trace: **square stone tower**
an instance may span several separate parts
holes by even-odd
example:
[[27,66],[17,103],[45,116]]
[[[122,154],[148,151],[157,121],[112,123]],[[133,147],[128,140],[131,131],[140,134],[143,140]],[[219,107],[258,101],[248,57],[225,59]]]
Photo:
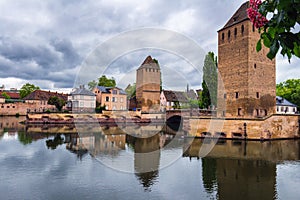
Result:
[[218,66],[219,75],[218,94],[218,116],[238,118],[255,118],[264,117],[275,113],[276,105],[276,73],[275,60],[269,60],[266,55],[268,53],[268,49],[264,48],[259,52],[256,51],[256,44],[260,37],[257,29],[252,24],[247,14],[247,9],[249,6],[249,2],[246,2],[239,8],[222,29],[218,31],[218,57],[219,61]]
[[137,70],[136,77],[136,89],[137,107],[146,112],[153,111],[159,111],[160,101],[160,93],[161,73],[160,68],[158,62],[150,56],[148,56]]

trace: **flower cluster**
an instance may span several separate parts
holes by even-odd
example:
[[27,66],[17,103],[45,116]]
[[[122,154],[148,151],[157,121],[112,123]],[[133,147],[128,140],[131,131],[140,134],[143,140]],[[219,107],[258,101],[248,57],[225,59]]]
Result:
[[260,28],[266,25],[268,21],[265,16],[264,16],[260,13],[259,13],[258,9],[262,2],[261,0],[250,0],[250,6],[247,10],[247,13],[249,18],[256,28]]

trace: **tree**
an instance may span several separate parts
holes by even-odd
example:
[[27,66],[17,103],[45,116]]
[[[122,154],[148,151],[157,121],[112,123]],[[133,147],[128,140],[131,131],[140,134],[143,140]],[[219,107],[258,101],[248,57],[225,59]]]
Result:
[[5,99],[11,99],[11,97],[5,92],[3,92],[2,95]]
[[108,78],[104,75],[103,75],[97,80],[99,81],[98,84],[99,86],[110,87],[115,87],[116,85],[115,79],[113,77],[110,79]]
[[52,105],[56,105],[54,106],[58,109],[57,110],[61,111],[63,106],[67,103],[63,100],[63,99],[56,96],[51,96],[48,101],[48,104]]
[[129,99],[136,96],[136,83],[132,84],[134,85],[129,84],[125,90],[125,91],[127,94],[127,98]]
[[25,97],[34,91],[40,89],[39,87],[29,83],[27,83],[21,87],[20,92],[20,97],[23,98]]
[[213,52],[208,52],[208,53],[205,58],[204,62],[203,71],[203,76],[202,89],[203,87],[202,96],[202,103],[203,108],[207,108],[211,105],[216,105],[217,103],[217,93],[218,81],[217,62],[217,58],[214,54]]
[[[250,8],[247,10],[249,18],[252,22],[257,29],[258,27],[261,37],[257,44],[256,50],[259,51],[262,49],[262,43],[269,49],[269,53],[266,55],[270,59],[274,59],[281,46],[281,52],[280,52],[283,56],[287,55],[289,62],[293,54],[300,59],[300,34],[299,30],[300,18],[300,0],[266,0],[262,2],[261,0],[250,0]],[[271,18],[267,20],[267,16],[271,16]]]
[[91,80],[88,84],[89,90],[93,90],[98,84],[94,79],[92,82]]
[[299,108],[300,106],[300,79],[290,79],[286,81],[278,84],[276,86],[276,95],[282,97],[290,102],[296,104]]

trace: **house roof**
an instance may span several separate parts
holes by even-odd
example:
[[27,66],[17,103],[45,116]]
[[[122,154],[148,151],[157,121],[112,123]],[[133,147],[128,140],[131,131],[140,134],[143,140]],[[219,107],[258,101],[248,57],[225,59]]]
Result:
[[278,96],[276,96],[276,105],[279,106],[285,106],[296,107],[298,106],[288,101],[282,97]]
[[122,89],[118,87],[111,87],[97,86],[96,88],[103,93],[111,93],[111,90],[115,89],[119,90],[119,94],[126,95],[128,94]]
[[13,92],[4,91],[0,92],[0,94],[1,96],[3,92],[4,92],[12,98],[10,99],[20,99],[20,94],[17,92]]
[[51,96],[56,96],[63,99],[63,100],[67,101],[67,94],[60,93],[47,91],[40,90],[36,90],[34,91],[22,99],[27,100],[37,100],[48,101]]
[[164,90],[163,89],[163,93],[167,101],[172,102],[188,102],[190,98],[191,99],[197,99],[197,97],[193,90],[190,90],[187,94],[187,92],[178,91]]
[[227,28],[244,21],[247,20],[249,20],[247,12],[247,10],[249,7],[249,1],[246,2],[240,6],[240,7],[229,20],[221,30],[218,31],[220,31]]
[[148,58],[146,58],[138,69],[148,68],[155,69],[160,69],[159,65],[158,64],[156,60],[155,62],[155,58],[154,60],[150,55],[148,56],[146,57]]
[[87,89],[82,86],[78,87],[80,88],[75,88],[74,91],[71,92],[70,95],[77,95],[92,96],[96,96],[94,93]]

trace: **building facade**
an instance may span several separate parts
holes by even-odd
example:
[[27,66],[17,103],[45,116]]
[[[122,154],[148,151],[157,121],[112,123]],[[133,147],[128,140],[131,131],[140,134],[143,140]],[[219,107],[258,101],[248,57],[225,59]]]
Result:
[[266,55],[269,50],[263,47],[260,52],[256,52],[256,45],[260,37],[257,29],[255,29],[247,15],[247,9],[249,6],[249,2],[246,2],[239,8],[222,29],[218,31],[218,69],[219,73],[218,90],[218,116],[241,118],[254,118],[267,116],[276,113],[276,73],[275,60],[269,60]]
[[98,86],[93,89],[93,92],[96,96],[97,103],[102,106],[105,106],[106,110],[127,110],[127,95],[125,91],[120,88],[116,87],[110,87]]
[[161,73],[159,65],[157,61],[150,56],[148,56],[137,70],[136,77],[136,90],[137,108],[142,110],[143,111],[147,112],[152,111],[159,111],[160,107],[160,93],[161,77]]
[[68,101],[67,105],[68,109],[75,113],[86,112],[95,112],[96,104],[96,95],[92,92],[86,89],[85,89],[83,85],[80,85],[80,87],[73,90],[68,97]]

